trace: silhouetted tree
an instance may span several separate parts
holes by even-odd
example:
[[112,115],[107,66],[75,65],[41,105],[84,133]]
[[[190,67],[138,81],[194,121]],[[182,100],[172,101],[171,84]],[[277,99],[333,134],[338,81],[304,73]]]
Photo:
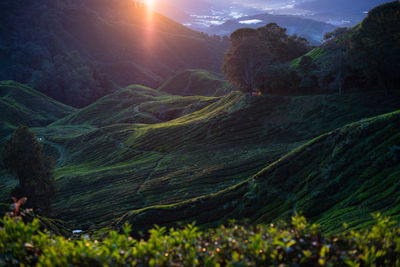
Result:
[[309,56],[303,56],[300,61],[299,63],[298,70],[301,77],[301,78],[298,85],[299,89],[302,93],[313,93],[317,88],[319,84],[318,83],[318,78],[316,73],[318,68],[317,69],[317,65],[313,62],[313,59]]
[[292,60],[301,56],[310,51],[310,47],[308,41],[304,38],[298,37],[295,35],[288,35],[285,28],[281,27],[275,23],[270,23],[265,26],[261,27],[257,29],[260,40],[268,46],[275,57],[275,61],[280,62],[286,62]]
[[263,92],[271,92],[278,93],[277,86],[283,85],[281,92],[287,91],[291,86],[291,82],[284,82],[278,81],[279,78],[275,79],[274,75],[280,74],[278,70],[285,70],[280,77],[284,76],[285,78],[294,77],[293,73],[286,71],[287,67],[281,64],[298,57],[309,51],[310,47],[305,39],[295,36],[288,36],[285,29],[280,27],[275,23],[271,23],[258,29],[246,28],[239,29],[233,32],[230,37],[232,48],[226,53],[222,69],[226,79],[233,85],[239,86],[242,91],[250,94],[254,91],[256,87]]
[[296,71],[290,68],[289,64],[281,64],[266,65],[264,69],[260,72],[257,78],[257,88],[264,94],[294,94],[298,93],[300,78]]
[[324,34],[324,38],[325,42],[323,46],[330,54],[330,59],[324,67],[320,74],[327,74],[334,77],[332,83],[331,81],[332,86],[336,87],[339,95],[343,94],[343,89],[344,81],[347,75],[351,74],[350,66],[348,60],[348,52],[350,48],[350,40],[352,33],[352,31],[346,28],[338,28],[332,32]]
[[251,94],[254,91],[256,83],[256,78],[262,70],[263,65],[270,61],[272,57],[269,53],[268,47],[267,47],[255,36],[246,36],[239,41],[233,38],[232,43],[236,45],[232,49],[232,50],[226,53],[224,63],[222,69],[226,79],[233,85],[238,86],[242,92]]
[[53,176],[53,172],[54,168],[52,159],[42,155],[42,144],[37,141],[33,132],[31,132],[26,126],[19,126],[15,131],[12,137],[5,143],[2,154],[2,162],[3,168],[19,180],[19,184],[12,193],[13,196],[19,198],[24,197],[28,197],[28,204],[27,205],[42,213],[46,213],[50,211],[50,202],[55,196],[55,184]]
[[368,13],[367,17],[361,24],[357,33],[352,38],[352,47],[351,54],[353,62],[363,73],[366,80],[372,83],[376,81],[381,90],[390,91],[388,90],[399,89],[400,85],[400,7],[400,1],[383,4],[375,8]]

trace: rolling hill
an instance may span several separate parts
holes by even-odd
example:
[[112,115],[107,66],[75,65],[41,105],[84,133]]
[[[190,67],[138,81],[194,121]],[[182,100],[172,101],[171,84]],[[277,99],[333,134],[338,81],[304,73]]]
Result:
[[19,124],[34,127],[45,126],[75,111],[75,109],[69,106],[60,103],[27,86],[13,81],[0,81],[0,140],[11,133]]
[[247,218],[254,222],[263,223],[287,218],[298,212],[303,212],[304,215],[321,224],[325,231],[338,231],[346,221],[351,228],[359,228],[371,223],[370,214],[378,212],[399,219],[400,193],[400,146],[400,111],[398,111],[347,125],[322,135],[308,142],[274,162],[250,178],[234,186],[221,191],[177,204],[151,207],[129,212],[117,221],[117,225],[127,221],[138,229],[146,229],[151,224],[170,225],[180,221],[189,223],[195,221],[200,225],[226,221],[233,218],[240,219]]
[[[0,145],[1,147],[8,136],[20,125],[24,125],[30,127],[41,127],[46,126],[57,120],[75,112],[75,108],[62,104],[35,90],[23,84],[13,81],[0,81]],[[1,179],[0,190],[0,195],[3,195],[1,202],[7,203],[9,199],[9,195],[10,191],[17,183],[15,179],[8,175],[0,168],[0,175]],[[0,212],[4,212],[9,210],[9,205],[4,205],[0,202]],[[47,152],[53,153],[54,149]]]
[[[218,98],[197,96],[189,97],[185,97],[167,94],[145,86],[137,85],[132,85],[119,90],[98,100],[92,104],[75,112],[52,124],[52,126],[63,125],[79,125],[86,124],[100,127],[120,123],[137,123],[152,124],[170,120],[177,118],[181,116],[201,109],[217,100]],[[103,116],[106,110],[109,115],[108,117]]]
[[205,70],[186,70],[167,80],[158,90],[172,95],[193,96],[197,95],[200,96],[209,96],[222,95],[227,93],[229,86],[227,82],[219,75],[209,72]]
[[[235,92],[220,96],[227,84],[211,71],[195,69],[179,72],[193,62],[213,67],[223,43],[218,39],[194,32],[146,9],[134,8],[129,2],[97,0],[73,1],[67,2],[26,2],[27,6],[42,17],[36,21],[39,28],[44,28],[42,22],[50,23],[47,32],[26,42],[25,30],[12,35],[16,43],[24,43],[24,48],[5,42],[1,43],[1,66],[20,75],[32,74],[30,82],[41,81],[44,69],[35,69],[42,64],[49,70],[47,84],[60,98],[74,100],[75,105],[91,104],[79,109],[64,105],[28,87],[12,81],[1,81],[2,137],[6,137],[19,122],[32,127],[47,153],[57,160],[55,175],[58,194],[53,203],[53,215],[65,233],[67,225],[90,231],[118,228],[125,222],[133,224],[136,230],[143,230],[155,224],[174,225],[179,221],[188,222],[195,221],[202,226],[213,226],[233,218],[265,223],[288,218],[297,212],[303,212],[312,222],[320,222],[325,232],[341,231],[340,225],[345,221],[353,228],[361,228],[370,224],[370,213],[379,212],[399,218],[399,142],[400,92],[395,90],[388,94],[362,87],[356,92],[337,95],[314,95],[292,96],[274,95],[250,96]],[[17,9],[21,2],[1,2],[7,14],[1,29],[13,29],[11,14],[22,19],[16,27],[21,30],[26,23],[25,11]],[[172,78],[156,89],[142,85],[130,85],[117,90],[112,85],[127,83],[138,69],[146,76],[140,82],[146,84],[146,77],[160,81],[165,75]],[[0,210],[6,208],[10,190],[16,185],[16,179],[0,173]],[[316,65],[323,65],[336,56],[323,46],[308,53]],[[135,69],[117,67],[126,60],[135,65]],[[48,33],[61,38],[49,42]],[[117,80],[110,80],[102,74],[112,75]],[[292,62],[292,67],[299,67],[298,59]],[[26,57],[32,50],[36,56]],[[129,35],[136,30],[137,36]]]
[[[386,97],[378,92],[359,94],[286,97],[276,96],[248,97],[236,92],[217,98],[169,96],[156,100],[161,94],[155,90],[134,86],[110,96],[110,100],[118,95],[124,99],[133,92],[145,95],[151,101],[140,103],[138,112],[144,116],[150,113],[155,115],[153,102],[167,109],[182,103],[182,112],[169,121],[140,123],[126,122],[110,119],[114,113],[118,113],[113,107],[115,102],[102,99],[97,104],[110,103],[110,109],[105,106],[96,110],[98,117],[91,120],[90,106],[46,127],[34,129],[37,134],[50,148],[59,159],[56,174],[58,197],[53,206],[54,216],[80,228],[91,229],[110,226],[114,220],[133,210],[137,210],[156,205],[170,205],[215,193],[241,183],[281,157],[312,139],[320,135],[361,119],[400,109],[399,96]],[[203,100],[206,107],[199,110],[190,110],[185,104],[195,100]],[[8,197],[3,190],[0,197],[3,201]],[[127,109],[134,110],[137,103]],[[313,219],[319,219],[317,214]],[[167,105],[171,101],[175,104]]]

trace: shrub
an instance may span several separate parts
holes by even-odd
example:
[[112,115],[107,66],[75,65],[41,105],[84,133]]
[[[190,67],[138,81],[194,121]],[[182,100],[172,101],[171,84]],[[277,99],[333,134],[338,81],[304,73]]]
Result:
[[358,231],[350,231],[340,234],[324,236],[319,225],[309,224],[304,217],[294,216],[290,225],[286,224],[249,226],[233,224],[203,231],[191,224],[181,229],[167,229],[163,227],[156,227],[149,231],[149,238],[145,240],[137,240],[130,237],[131,227],[126,224],[121,235],[113,230],[103,241],[91,240],[87,236],[77,240],[72,240],[39,231],[39,224],[37,220],[27,224],[9,217],[4,217],[0,222],[2,226],[0,230],[0,265],[20,265],[61,266],[70,265],[89,266],[104,265],[153,266],[261,266],[286,264],[292,266],[298,265],[307,266],[329,265],[336,266],[392,266],[400,264],[400,229],[388,218],[376,214],[376,224],[369,229]]

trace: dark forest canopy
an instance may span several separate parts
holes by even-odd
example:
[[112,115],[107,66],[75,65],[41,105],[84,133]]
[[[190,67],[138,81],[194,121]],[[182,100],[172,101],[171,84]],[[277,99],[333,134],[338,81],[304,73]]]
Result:
[[29,84],[38,90],[61,102],[78,107],[84,106],[122,86],[136,83],[154,87],[161,85],[164,80],[180,71],[190,68],[201,68],[213,71],[219,71],[224,52],[229,44],[226,40],[191,30],[161,15],[149,12],[143,8],[135,8],[133,1],[119,0],[110,1],[100,0],[75,0],[65,1],[43,0],[39,1],[25,0],[6,0],[0,2],[0,80],[12,80]]
[[263,93],[288,94],[330,93],[335,92],[340,93],[358,90],[381,90],[387,93],[400,88],[400,19],[400,3],[396,1],[373,8],[362,22],[353,28],[339,28],[332,32],[325,35],[325,43],[311,51],[304,39],[293,36],[288,36],[285,29],[275,24],[269,24],[264,27],[256,29],[242,28],[231,34],[232,49],[226,53],[223,69],[226,78],[230,83],[239,87],[246,92],[260,91]]

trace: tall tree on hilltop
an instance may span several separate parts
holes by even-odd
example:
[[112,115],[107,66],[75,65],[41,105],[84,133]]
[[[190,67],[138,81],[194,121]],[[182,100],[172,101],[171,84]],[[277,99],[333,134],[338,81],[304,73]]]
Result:
[[27,197],[28,199],[27,205],[42,213],[46,213],[50,212],[50,202],[55,196],[55,184],[53,176],[54,164],[51,158],[43,156],[42,153],[43,145],[36,140],[34,133],[24,126],[19,126],[15,131],[12,137],[5,143],[2,154],[2,167],[7,171],[18,179],[19,184],[12,193],[15,198]]
[[[296,36],[288,36],[285,29],[280,27],[275,23],[271,23],[263,27],[256,29],[247,28],[239,29],[231,34],[230,39],[232,47],[225,55],[222,70],[225,77],[232,85],[236,85],[244,92],[251,94],[256,87],[264,92],[284,93],[288,87],[291,87],[290,83],[276,83],[270,86],[266,85],[278,69],[282,70],[282,63],[289,61],[302,55],[309,51],[308,42],[303,38],[299,38]],[[282,90],[276,89],[283,84]],[[288,71],[286,77],[291,76]]]
[[286,62],[292,60],[301,56],[310,51],[309,43],[305,38],[299,37],[295,35],[288,35],[286,29],[281,27],[275,23],[270,23],[265,26],[261,27],[257,29],[258,34],[261,41],[266,43],[266,44],[274,55],[277,62]]
[[[272,57],[267,47],[258,39],[257,35],[240,36],[240,42],[235,33],[231,37],[232,44],[234,44],[232,50],[226,53],[222,69],[226,78],[231,84],[239,87],[241,91],[250,94],[254,91],[256,83],[256,79],[264,64],[271,61]],[[255,29],[254,32],[256,34]]]

